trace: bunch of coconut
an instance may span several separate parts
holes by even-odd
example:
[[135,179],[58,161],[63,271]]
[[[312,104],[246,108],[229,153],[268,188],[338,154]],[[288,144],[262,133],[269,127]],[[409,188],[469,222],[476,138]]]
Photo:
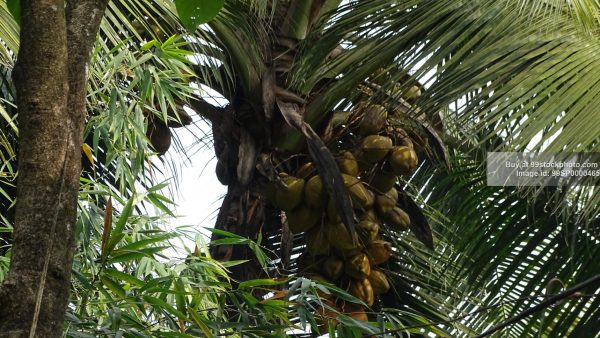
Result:
[[[412,142],[404,132],[393,133],[387,122],[387,112],[383,106],[372,105],[360,108],[361,119],[353,132],[356,146],[350,149],[341,150],[337,155],[337,163],[357,217],[356,232],[352,236],[340,219],[334,202],[335,196],[328,196],[321,179],[311,162],[302,163],[293,173],[279,173],[280,182],[271,182],[267,189],[267,196],[272,205],[284,211],[291,233],[305,233],[306,249],[299,262],[299,270],[311,278],[332,283],[346,290],[369,306],[373,305],[376,296],[384,294],[390,290],[389,280],[381,267],[390,257],[393,249],[391,244],[381,239],[380,232],[386,228],[397,232],[409,230],[410,216],[397,205],[399,194],[395,187],[399,176],[412,174],[416,169],[418,161]],[[367,320],[363,307],[344,303],[340,300],[328,299],[329,305],[358,319]]]

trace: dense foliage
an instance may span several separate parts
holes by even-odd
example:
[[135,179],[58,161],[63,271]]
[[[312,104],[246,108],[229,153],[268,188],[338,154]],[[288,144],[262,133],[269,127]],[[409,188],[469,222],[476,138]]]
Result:
[[[598,67],[600,8],[594,1],[418,1],[306,1],[324,6],[312,22],[303,1],[282,1],[285,13],[278,12],[277,1],[225,1],[225,7],[211,23],[190,31],[190,21],[183,26],[172,1],[114,1],[107,10],[92,58],[88,94],[88,118],[82,150],[85,171],[82,176],[77,229],[78,248],[73,269],[72,297],[66,319],[67,336],[282,336],[319,330],[347,338],[386,331],[454,337],[476,335],[541,301],[550,294],[598,274],[600,195],[596,187],[526,189],[486,187],[485,151],[561,150],[594,152],[599,150],[597,102],[600,86]],[[274,22],[280,22],[294,40],[293,57],[285,68],[285,96],[295,95],[309,103],[304,119],[318,129],[331,111],[352,109],[351,98],[368,93],[370,102],[393,105],[417,83],[422,90],[403,126],[416,138],[428,139],[427,126],[442,123],[441,138],[449,161],[443,163],[425,155],[416,173],[399,183],[421,207],[433,231],[435,249],[429,249],[413,234],[387,234],[395,249],[386,270],[393,283],[392,292],[368,311],[369,323],[336,312],[324,302],[330,292],[349,302],[361,302],[333,285],[312,281],[292,270],[283,270],[272,237],[252,239],[215,229],[220,238],[209,245],[247,247],[263,273],[259,279],[233,280],[228,270],[250,263],[243,261],[220,261],[211,256],[208,240],[189,227],[166,230],[173,216],[169,182],[157,182],[158,172],[176,176],[173,151],[184,152],[171,128],[186,127],[200,138],[204,137],[182,106],[190,107],[207,120],[215,112],[242,107],[241,102],[263,103],[261,76],[269,70],[264,59],[273,52]],[[0,0],[0,217],[0,281],[8,269],[18,138],[11,73],[18,45],[18,25]],[[587,337],[600,330],[600,297],[597,289],[590,289],[504,330],[502,336],[521,337],[552,336]],[[302,137],[288,128],[276,136],[279,148],[296,149]],[[227,102],[226,108],[205,105],[210,87]],[[337,327],[320,327],[326,316],[337,317]],[[386,77],[373,87],[373,73],[384,68]],[[436,153],[436,144],[424,142],[423,155]],[[156,141],[158,129],[168,134],[169,145]],[[195,248],[185,247],[182,237],[195,242]],[[249,119],[252,127],[265,122]],[[303,246],[296,240],[295,254]]]

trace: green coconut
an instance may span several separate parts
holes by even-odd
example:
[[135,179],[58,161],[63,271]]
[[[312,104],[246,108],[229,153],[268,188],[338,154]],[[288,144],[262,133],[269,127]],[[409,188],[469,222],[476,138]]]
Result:
[[369,135],[362,140],[360,148],[362,156],[361,157],[366,161],[370,163],[375,163],[383,159],[393,147],[392,141],[389,137],[378,135]]
[[409,175],[415,172],[418,163],[418,158],[415,151],[411,147],[405,146],[399,146],[393,148],[390,154],[389,158],[389,162],[395,174],[400,175]]
[[357,242],[356,233],[354,236],[350,235],[350,234],[343,223],[339,222],[340,223],[328,224],[324,224],[325,231],[327,235],[327,239],[330,246],[334,248],[343,252],[352,250],[357,248]]
[[305,204],[314,209],[323,209],[327,200],[327,196],[320,177],[317,175],[310,178],[306,183],[304,189],[304,198]]
[[304,194],[303,195],[305,182],[303,179],[292,176],[284,175],[282,177],[282,181],[285,186],[283,187],[276,185],[275,189],[274,204],[277,207],[285,211],[290,211],[299,206],[303,198]]
[[291,232],[295,234],[306,231],[312,228],[317,225],[321,217],[321,212],[315,210],[303,205],[301,205],[293,210],[286,212],[287,219],[289,228]]
[[368,209],[372,207],[374,203],[374,194],[364,186],[364,184],[357,178],[346,174],[342,174],[343,181],[348,190],[350,196],[353,203],[353,208],[364,209]]
[[348,151],[344,151],[341,155],[337,160],[338,167],[341,173],[356,177],[358,176],[359,172],[359,168],[358,163],[355,157],[352,153]]

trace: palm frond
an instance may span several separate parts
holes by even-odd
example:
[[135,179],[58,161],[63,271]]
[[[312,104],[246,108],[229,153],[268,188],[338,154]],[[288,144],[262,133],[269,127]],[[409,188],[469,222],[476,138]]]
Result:
[[[513,187],[502,188],[486,186],[485,170],[473,159],[455,156],[454,173],[438,168],[432,176],[417,176],[413,183],[421,187],[421,193],[427,197],[427,203],[447,217],[449,226],[438,228],[442,237],[448,238],[454,245],[451,261],[457,262],[461,272],[456,275],[468,278],[468,287],[464,288],[465,295],[478,295],[478,303],[462,302],[456,305],[462,313],[468,313],[482,306],[492,304],[504,304],[495,309],[471,318],[463,323],[470,328],[480,332],[493,323],[501,322],[537,303],[544,299],[547,284],[554,278],[561,280],[565,286],[576,284],[600,272],[593,258],[600,253],[598,242],[600,232],[594,225],[581,219],[578,214],[560,215],[550,212],[559,201],[552,199],[555,187],[545,188],[545,192],[533,198]],[[544,318],[531,318],[512,327],[505,334],[509,336],[535,337],[537,332],[544,332],[549,336],[569,336],[571,331],[575,332],[587,329],[598,330],[597,310],[593,305],[597,300],[593,289],[590,294],[581,299],[570,300],[555,307],[545,313]]]

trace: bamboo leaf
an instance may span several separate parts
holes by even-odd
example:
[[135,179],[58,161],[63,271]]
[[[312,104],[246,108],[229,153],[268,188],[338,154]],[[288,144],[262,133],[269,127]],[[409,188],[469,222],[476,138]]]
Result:
[[195,311],[191,310],[192,311],[188,311],[188,312],[191,317],[193,321],[201,330],[207,338],[211,338],[214,337],[214,336],[210,330],[210,329],[200,316]]
[[110,256],[107,260],[108,263],[120,263],[137,260],[141,259],[145,257],[152,258],[154,254],[155,254],[163,250],[168,247],[162,246],[164,247],[156,247],[148,248],[137,250],[125,250],[119,249],[112,251]]
[[243,281],[238,285],[238,289],[245,289],[252,288],[258,286],[268,286],[279,285],[287,282],[289,280],[285,279],[255,279],[253,280]]
[[159,309],[163,309],[176,316],[180,319],[186,320],[187,319],[184,313],[176,309],[171,305],[159,298],[153,297],[154,296],[145,295],[147,296],[143,296],[143,299],[150,304],[152,304],[155,308]]
[[173,281],[175,292],[175,294],[176,306],[179,311],[183,313],[186,313],[187,309],[186,300],[186,292],[185,287],[181,278],[174,278]]

